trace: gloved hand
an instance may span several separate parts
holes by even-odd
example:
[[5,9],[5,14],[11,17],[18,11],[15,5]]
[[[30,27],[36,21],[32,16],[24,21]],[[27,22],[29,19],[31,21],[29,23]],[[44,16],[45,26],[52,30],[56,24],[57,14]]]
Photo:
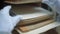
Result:
[[11,8],[11,6],[8,6],[4,7],[4,8],[0,10],[0,34],[11,34],[11,32],[19,21],[20,21],[21,16],[19,15],[17,15],[13,17],[9,15],[9,12]]
[[43,0],[42,2],[50,6],[53,10],[59,14],[57,17],[56,15],[56,20],[60,22],[60,4],[60,0]]

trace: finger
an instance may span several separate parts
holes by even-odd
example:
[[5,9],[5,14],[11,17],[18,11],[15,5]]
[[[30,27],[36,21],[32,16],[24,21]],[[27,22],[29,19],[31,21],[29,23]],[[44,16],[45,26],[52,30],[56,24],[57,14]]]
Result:
[[20,15],[16,15],[18,16],[12,17],[12,22],[13,26],[17,26],[15,25],[21,20],[21,16]]
[[9,12],[11,8],[11,6],[7,6],[5,7],[0,11],[3,12],[5,14],[9,14]]

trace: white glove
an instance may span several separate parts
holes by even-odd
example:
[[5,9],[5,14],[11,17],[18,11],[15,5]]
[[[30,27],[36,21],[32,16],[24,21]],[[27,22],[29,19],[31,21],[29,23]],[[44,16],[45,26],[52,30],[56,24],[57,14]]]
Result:
[[53,10],[59,14],[57,17],[56,15],[57,19],[55,20],[60,21],[60,0],[43,0],[42,2],[50,6]]
[[52,9],[54,6],[56,11],[58,11],[56,12],[60,14],[60,0],[43,0],[42,2],[50,6],[51,6]]
[[1,10],[0,11],[0,34],[11,34],[11,32],[19,21],[20,21],[21,16],[19,15],[13,17],[9,15],[9,12],[11,8],[11,6],[7,6],[5,7]]

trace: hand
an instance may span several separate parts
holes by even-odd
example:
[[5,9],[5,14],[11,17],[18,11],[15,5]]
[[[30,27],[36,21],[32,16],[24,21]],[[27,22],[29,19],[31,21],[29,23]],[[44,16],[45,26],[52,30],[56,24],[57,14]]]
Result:
[[58,13],[58,16],[56,16],[56,19],[59,23],[60,21],[60,0],[43,0],[42,2],[50,6],[55,13]]
[[11,8],[11,6],[7,6],[5,7],[1,10],[0,11],[0,32],[11,32],[16,25],[20,20],[21,16],[19,15],[17,15],[13,17],[9,15],[9,12]]

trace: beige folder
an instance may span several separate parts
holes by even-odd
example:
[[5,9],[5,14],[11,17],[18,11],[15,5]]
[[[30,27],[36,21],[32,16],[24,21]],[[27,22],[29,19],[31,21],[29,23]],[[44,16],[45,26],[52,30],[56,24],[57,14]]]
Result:
[[31,3],[41,2],[43,0],[5,0],[6,3],[15,4],[20,4]]
[[53,13],[48,11],[49,10],[46,10],[40,7],[28,5],[13,5],[12,12],[13,10],[16,14],[21,15],[22,19],[21,17],[21,20],[18,25],[23,25],[30,24],[40,21],[48,19],[53,17]]
[[26,32],[39,28],[51,23],[55,21],[52,19],[48,19],[50,20],[41,21],[43,22],[38,22],[35,24],[24,26],[17,27],[19,28],[17,29],[23,32]]

